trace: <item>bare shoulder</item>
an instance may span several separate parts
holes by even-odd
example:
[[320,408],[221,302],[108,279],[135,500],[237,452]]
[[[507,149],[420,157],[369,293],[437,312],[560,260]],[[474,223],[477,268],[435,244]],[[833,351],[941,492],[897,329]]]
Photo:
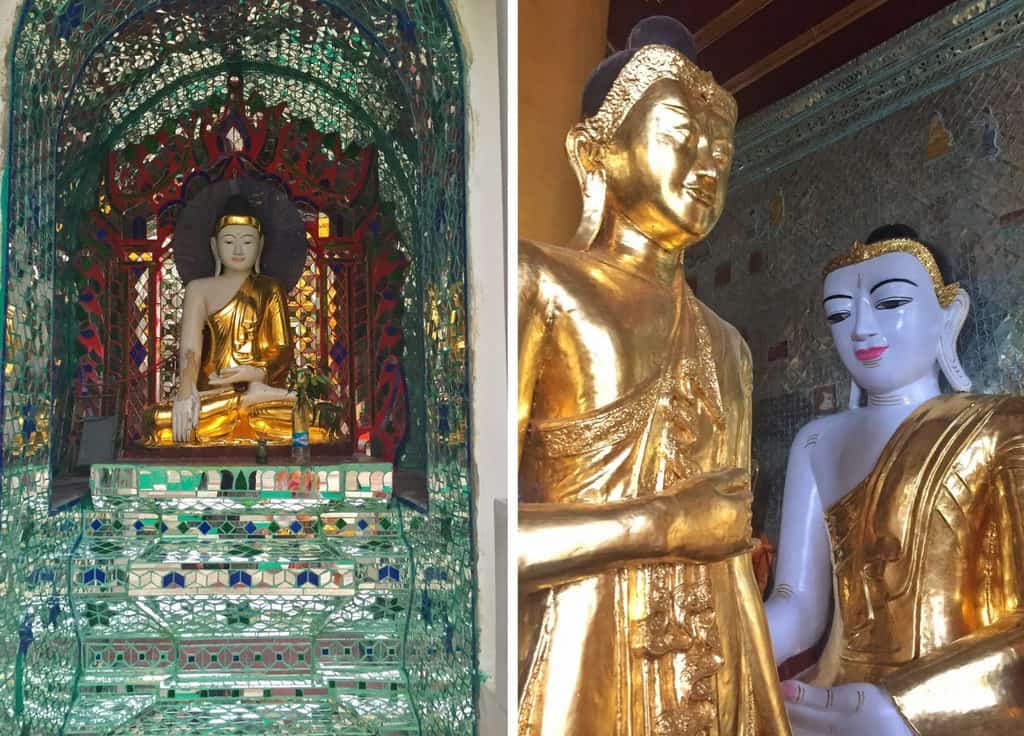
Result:
[[216,277],[202,277],[193,279],[185,285],[185,293],[187,294],[191,292],[194,293],[205,292],[216,279]]
[[525,274],[541,275],[554,278],[567,271],[578,271],[582,266],[583,254],[579,251],[565,247],[525,239],[521,239],[519,243],[518,256],[520,279]]
[[853,412],[848,410],[818,417],[809,422],[800,429],[795,438],[792,445],[791,453],[804,451],[812,463],[821,458],[830,460],[834,459],[844,438],[848,437],[853,427]]
[[564,305],[559,297],[564,294],[584,267],[583,256],[580,252],[572,249],[524,239],[519,241],[518,260],[518,277],[519,299],[521,309],[530,304],[547,308],[556,308]]
[[215,280],[215,277],[204,277],[191,280],[185,285],[184,298],[187,303],[191,303],[204,302],[211,289],[212,284]]

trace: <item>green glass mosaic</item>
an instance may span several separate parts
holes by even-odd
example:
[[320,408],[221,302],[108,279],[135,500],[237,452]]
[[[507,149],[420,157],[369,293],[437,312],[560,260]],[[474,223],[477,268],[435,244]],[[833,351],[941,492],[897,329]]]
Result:
[[70,575],[71,601],[82,643],[82,668],[66,734],[164,733],[152,724],[186,719],[202,733],[257,719],[266,730],[318,713],[338,733],[417,733],[403,657],[412,581],[412,557],[391,498],[392,466],[371,461],[309,467],[115,464],[93,466],[90,481],[93,504],[82,515],[82,540],[74,552]]
[[[446,2],[270,0],[218,4],[194,0],[25,0],[13,47],[4,262],[3,474],[0,501],[0,723],[13,734],[267,733],[298,724],[308,734],[472,733],[475,728],[476,660],[471,502],[468,479],[465,254],[465,144],[463,63],[457,31]],[[208,472],[204,484],[187,468],[158,469],[147,480],[137,468],[93,469],[93,507],[49,514],[53,411],[74,384],[54,379],[58,341],[73,339],[76,325],[54,320],[58,300],[74,299],[56,278],[76,250],[77,218],[95,204],[95,187],[107,153],[138,143],[227,89],[233,74],[245,80],[245,90],[347,140],[373,144],[380,153],[381,198],[390,202],[411,260],[405,291],[403,368],[409,381],[409,438],[400,462],[427,470],[431,513],[398,512],[370,487],[332,486],[330,475],[312,487],[262,477],[265,468],[232,468],[230,489]],[[237,663],[245,678],[221,674]]]

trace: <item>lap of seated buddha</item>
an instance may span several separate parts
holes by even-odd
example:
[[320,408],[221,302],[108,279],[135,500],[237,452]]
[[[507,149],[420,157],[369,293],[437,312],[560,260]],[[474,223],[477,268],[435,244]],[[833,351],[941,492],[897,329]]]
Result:
[[[264,439],[270,444],[289,444],[292,438],[292,411],[296,400],[293,393],[261,383],[252,383],[246,390],[238,391],[231,387],[207,390],[199,392],[200,410],[193,441],[185,445],[236,445],[253,444]],[[173,440],[172,418],[173,400],[167,400],[148,407],[144,414],[144,428],[145,444],[150,447],[166,447],[180,445]],[[324,422],[317,423],[317,411],[308,431],[310,444],[324,444],[338,439],[337,432]]]

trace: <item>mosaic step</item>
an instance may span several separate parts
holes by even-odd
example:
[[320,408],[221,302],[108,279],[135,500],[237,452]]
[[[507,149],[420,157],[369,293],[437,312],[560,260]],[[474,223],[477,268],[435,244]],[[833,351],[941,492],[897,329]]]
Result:
[[396,631],[396,620],[404,620],[409,597],[406,590],[358,592],[351,597],[311,595],[295,596],[250,594],[187,597],[166,595],[150,597],[80,597],[76,607],[78,620],[85,640],[97,638],[145,639],[156,637],[183,639],[208,638],[216,634],[242,639],[269,636],[288,636],[295,632],[314,637],[357,632],[378,635]]
[[82,696],[64,731],[65,736],[240,736],[280,735],[299,732],[304,736],[400,736],[420,733],[407,697],[302,695],[295,697],[270,696],[257,699],[228,698],[221,700],[200,700],[188,698],[158,699],[152,696]]
[[84,514],[82,538],[73,560],[72,595],[81,632],[82,660],[79,694],[66,734],[84,734],[268,733],[301,723],[306,735],[322,733],[306,727],[312,717],[325,734],[417,733],[408,707],[402,645],[411,597],[411,565],[397,510],[390,505],[391,467],[366,462],[305,468],[196,465],[179,468],[133,464],[92,467],[92,507]]
[[200,502],[229,501],[242,509],[263,504],[288,503],[308,504],[310,508],[322,507],[338,501],[387,503],[391,496],[393,473],[389,464],[366,460],[329,466],[221,466],[208,464],[187,466],[154,466],[135,463],[93,466],[90,475],[90,487],[94,504],[98,509],[143,507],[147,504],[170,507],[177,503],[188,505]]
[[323,537],[361,537],[396,533],[390,510],[378,503],[345,502],[343,510],[335,504],[318,503],[322,508],[312,508],[313,503],[297,507],[277,501],[254,508],[240,505],[230,508],[219,502],[215,509],[209,501],[187,505],[179,499],[165,509],[98,508],[90,511],[84,532],[89,539],[118,540],[128,538],[152,538],[164,536],[184,536],[197,539]]
[[81,597],[90,599],[111,596],[146,597],[189,594],[198,595],[228,594],[232,595],[337,596],[352,597],[358,591],[388,590],[403,586],[407,578],[406,549],[396,540],[274,540],[226,541],[163,539],[155,542],[115,543],[105,541],[97,545],[86,545],[74,563],[73,590]]
[[347,670],[287,675],[239,669],[170,674],[136,684],[110,682],[101,676],[85,672],[79,684],[79,693],[99,696],[118,694],[130,695],[155,694],[162,698],[199,698],[206,699],[229,698],[255,699],[274,697],[297,697],[347,693],[357,695],[393,694],[405,691],[405,680],[400,671],[392,667],[372,669],[351,668]]
[[287,676],[315,676],[326,682],[358,679],[362,673],[381,678],[383,670],[393,670],[401,664],[401,640],[395,635],[377,635],[355,632],[319,637],[315,639],[276,637],[254,639],[224,638],[200,640],[146,639],[88,639],[84,642],[82,684],[99,687],[131,685],[152,687],[176,678],[211,677],[237,681],[247,678]]

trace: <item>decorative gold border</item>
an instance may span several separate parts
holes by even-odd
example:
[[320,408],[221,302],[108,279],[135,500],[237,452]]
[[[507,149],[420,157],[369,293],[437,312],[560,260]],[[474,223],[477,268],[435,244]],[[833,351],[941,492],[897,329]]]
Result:
[[228,214],[221,217],[217,222],[215,232],[218,233],[225,227],[231,225],[247,225],[255,227],[262,235],[262,230],[260,222],[256,217],[247,215],[232,215]]
[[716,83],[712,74],[703,70],[684,55],[669,46],[657,45],[648,45],[640,48],[629,60],[620,72],[597,113],[581,122],[579,126],[592,140],[600,142],[609,140],[632,108],[652,84],[662,79],[672,79],[680,81],[689,89],[699,95],[703,102],[734,125],[737,119],[737,105],[730,93]]
[[901,252],[914,256],[927,271],[933,283],[936,295],[941,306],[946,308],[951,303],[960,287],[960,283],[944,284],[942,276],[934,257],[925,245],[912,239],[899,238],[865,244],[857,240],[851,248],[830,260],[823,270],[823,277],[840,268],[858,263],[890,253]]

